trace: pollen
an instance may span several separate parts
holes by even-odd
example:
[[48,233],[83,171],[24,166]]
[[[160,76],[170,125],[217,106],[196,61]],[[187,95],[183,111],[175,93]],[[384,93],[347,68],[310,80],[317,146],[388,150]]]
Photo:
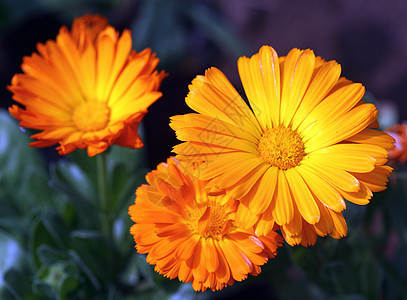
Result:
[[260,157],[273,166],[277,167],[282,170],[286,170],[294,167],[300,164],[301,160],[306,156],[303,140],[297,132],[287,127],[280,126],[275,128],[267,129],[263,134],[259,141],[257,149]]
[[223,206],[215,201],[210,200],[205,203],[201,203],[194,208],[189,212],[189,216],[188,223],[192,230],[194,234],[197,234],[205,238],[209,238],[220,239],[225,232],[228,226],[229,222],[229,218]]
[[86,101],[76,108],[73,114],[72,119],[74,124],[80,131],[84,132],[88,132],[97,131],[105,128],[109,120],[110,114],[110,110],[108,106],[104,102],[96,101]]

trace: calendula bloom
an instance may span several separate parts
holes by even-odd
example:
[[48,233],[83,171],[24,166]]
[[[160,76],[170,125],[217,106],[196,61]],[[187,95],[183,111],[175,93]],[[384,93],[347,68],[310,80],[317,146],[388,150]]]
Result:
[[105,151],[112,144],[132,148],[141,148],[143,144],[138,134],[138,126],[149,106],[162,96],[158,89],[166,73],[155,70],[159,60],[150,49],[137,53],[131,50],[132,46],[131,32],[125,29],[121,35],[101,16],[87,15],[74,20],[71,30],[64,26],[60,29],[55,41],[51,40],[37,46],[38,53],[34,53],[29,57],[24,57],[21,67],[24,73],[15,75],[12,79],[9,89],[13,94],[13,99],[25,108],[13,104],[9,109],[10,114],[20,121],[20,126],[41,131],[31,136],[37,140],[29,144],[34,147],[44,147],[59,144],[57,149],[62,156],[78,148],[87,150],[89,157]]
[[159,164],[157,169],[147,174],[146,179],[149,184],[140,186],[137,190],[135,204],[129,207],[130,218],[136,223],[129,229],[136,243],[138,253],[147,253],[147,262],[155,266],[156,271],[171,279],[178,277],[181,282],[192,282],[193,288],[197,291],[204,291],[208,288],[212,290],[219,290],[238,281],[245,280],[248,274],[256,275],[261,272],[260,266],[276,255],[277,249],[282,244],[283,238],[272,230],[267,236],[258,238],[253,230],[236,227],[235,218],[238,201],[221,192],[210,196],[204,188],[206,183],[195,178],[173,158],[169,158],[166,163]]
[[389,150],[389,159],[394,162],[398,161],[403,164],[406,163],[407,159],[407,123],[402,123],[404,124],[397,124],[392,126],[385,130],[388,134],[392,136],[395,140],[396,141],[394,149]]
[[385,165],[389,149],[394,141],[390,136],[374,128],[379,127],[376,119],[378,112],[374,104],[363,103],[364,86],[340,77],[341,66],[333,61],[326,61],[314,55],[313,51],[294,49],[285,57],[278,57],[274,49],[264,45],[258,53],[249,58],[241,57],[238,61],[239,73],[251,110],[220,70],[213,68],[208,69],[204,76],[197,76],[189,87],[190,91],[186,99],[188,106],[197,112],[173,117],[170,125],[176,132],[178,139],[185,142],[173,147],[178,160],[189,162],[205,162],[194,171],[200,180],[209,180],[208,189],[225,189],[233,197],[241,200],[235,220],[241,226],[254,227],[258,235],[268,235],[275,223],[279,225],[286,241],[291,245],[298,244],[309,245],[315,243],[317,236],[330,235],[335,238],[343,237],[348,231],[342,212],[346,207],[344,199],[357,204],[367,204],[373,192],[384,190],[392,169]]

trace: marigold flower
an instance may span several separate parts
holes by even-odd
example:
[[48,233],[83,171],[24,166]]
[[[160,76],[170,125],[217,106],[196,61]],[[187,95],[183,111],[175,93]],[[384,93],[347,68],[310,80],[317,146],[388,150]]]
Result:
[[24,57],[21,67],[24,73],[15,75],[12,79],[9,89],[13,94],[13,99],[25,107],[25,109],[13,104],[9,109],[10,114],[20,121],[21,126],[41,131],[31,137],[37,140],[29,144],[34,147],[47,147],[59,143],[57,149],[62,156],[78,148],[87,150],[89,156],[93,156],[104,151],[113,144],[131,148],[141,148],[143,144],[137,132],[139,123],[147,112],[147,108],[161,96],[161,92],[157,91],[166,73],[154,71],[159,61],[149,48],[139,53],[131,50],[132,45],[131,32],[125,29],[121,35],[101,16],[86,15],[74,20],[71,30],[64,26],[60,29],[55,41],[51,40],[37,46],[38,53],[34,53],[29,57]]
[[210,196],[204,188],[207,182],[197,180],[173,158],[169,158],[166,163],[159,164],[157,169],[147,174],[146,178],[149,185],[143,185],[137,189],[135,204],[129,207],[130,218],[136,223],[129,229],[136,243],[138,253],[148,253],[147,262],[155,266],[156,271],[171,279],[178,277],[181,282],[192,282],[193,288],[197,291],[205,291],[208,287],[212,290],[219,290],[238,281],[246,279],[248,274],[256,275],[261,272],[260,266],[266,263],[268,259],[274,257],[283,240],[275,231],[271,231],[267,236],[258,238],[252,229],[245,229],[237,227],[235,223],[235,218],[238,201],[223,193]]
[[404,124],[397,124],[392,126],[385,130],[388,134],[392,136],[395,140],[396,141],[394,149],[389,150],[389,159],[394,162],[398,161],[403,164],[406,163],[407,159],[407,123],[402,123]]
[[241,57],[238,61],[238,69],[251,109],[247,105],[222,72],[215,68],[208,69],[204,76],[197,76],[189,87],[190,91],[186,99],[188,106],[197,112],[173,117],[170,125],[176,132],[178,139],[185,142],[174,147],[177,159],[188,162],[205,162],[194,171],[200,180],[209,180],[208,189],[226,189],[231,196],[240,200],[236,221],[241,226],[254,226],[257,234],[266,235],[271,231],[275,223],[279,225],[286,240],[290,245],[301,244],[307,246],[315,243],[317,236],[330,235],[335,238],[343,237],[347,232],[346,223],[341,213],[346,207],[344,199],[357,204],[367,204],[373,192],[384,190],[392,169],[384,165],[387,161],[387,149],[392,148],[394,140],[385,133],[375,129],[378,125],[376,119],[378,112],[373,104],[364,103],[361,99],[364,94],[364,86],[340,77],[341,67],[334,61],[326,61],[314,55],[313,51],[294,49],[285,57],[278,57],[274,49],[264,45],[258,53],[249,58]]

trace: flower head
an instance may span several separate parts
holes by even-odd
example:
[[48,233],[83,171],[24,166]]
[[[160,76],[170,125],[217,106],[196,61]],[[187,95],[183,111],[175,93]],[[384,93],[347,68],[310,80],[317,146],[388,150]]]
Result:
[[388,134],[392,136],[395,140],[396,141],[394,149],[389,150],[389,159],[394,162],[394,161],[398,161],[404,165],[407,161],[407,123],[402,123],[404,124],[397,124],[392,126],[385,130]]
[[185,142],[173,147],[180,161],[195,163],[205,161],[194,171],[200,180],[209,180],[207,187],[213,190],[224,189],[233,197],[241,201],[235,219],[240,226],[255,227],[257,235],[268,234],[276,224],[280,226],[286,240],[290,245],[298,244],[309,245],[315,243],[317,235],[339,238],[347,233],[346,223],[341,213],[346,207],[344,199],[359,204],[367,204],[373,192],[384,190],[391,168],[385,165],[387,161],[387,149],[392,148],[393,138],[374,128],[378,127],[376,119],[378,112],[374,104],[363,103],[364,88],[361,84],[352,82],[340,76],[341,66],[333,61],[326,61],[314,55],[313,51],[294,49],[285,57],[278,57],[274,49],[264,45],[258,53],[249,58],[241,57],[238,61],[238,69],[251,109],[233,87],[222,72],[215,68],[208,69],[204,76],[197,76],[189,87],[190,91],[186,99],[187,105],[198,113],[173,116],[170,126],[176,131],[178,139]]
[[21,66],[24,74],[15,74],[8,89],[13,93],[13,99],[25,108],[13,104],[8,110],[19,121],[21,126],[41,131],[31,137],[37,140],[29,144],[34,147],[44,147],[59,144],[57,149],[62,156],[78,148],[87,150],[89,157],[105,151],[112,144],[133,148],[141,148],[143,144],[137,132],[139,124],[146,112],[148,107],[160,97],[161,93],[157,91],[166,73],[154,71],[159,61],[149,48],[139,53],[131,50],[132,45],[131,32],[125,29],[121,35],[101,16],[86,15],[74,20],[71,30],[64,26],[60,30],[55,41],[49,40],[44,44],[38,43],[37,48],[38,52],[24,58]]
[[191,176],[187,169],[181,166],[178,161],[170,157],[166,163],[161,163],[157,168],[146,176],[149,185],[143,185],[137,189],[135,204],[129,207],[130,218],[136,223],[129,229],[136,243],[138,253],[148,253],[147,262],[154,265],[156,271],[172,279],[178,277],[180,281],[191,282],[194,289],[198,291],[204,291],[208,288],[215,290],[219,290],[226,286],[233,284],[235,280],[240,281],[246,279],[248,274],[256,275],[261,272],[260,266],[276,255],[277,249],[282,244],[282,237],[272,230],[266,237],[257,238],[253,230],[236,227],[235,218],[238,201],[221,192],[211,195],[204,189],[206,182],[198,180]]

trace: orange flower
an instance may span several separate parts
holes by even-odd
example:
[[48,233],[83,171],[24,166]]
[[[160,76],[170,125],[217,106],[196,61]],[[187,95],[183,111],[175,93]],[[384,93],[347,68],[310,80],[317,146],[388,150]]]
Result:
[[125,29],[121,35],[101,16],[86,15],[74,20],[71,31],[64,27],[60,29],[55,41],[51,40],[37,46],[38,53],[34,53],[29,57],[25,57],[21,66],[24,74],[15,74],[8,89],[13,93],[13,99],[25,107],[25,109],[13,104],[8,111],[19,121],[21,126],[41,131],[31,137],[36,140],[29,145],[35,147],[45,147],[60,143],[57,149],[60,155],[65,155],[78,148],[87,150],[89,157],[105,151],[112,144],[132,148],[141,148],[143,144],[137,132],[139,123],[147,112],[147,108],[160,97],[161,93],[157,91],[166,73],[154,71],[159,61],[149,48],[139,53],[131,50],[132,45],[131,32]]
[[273,48],[264,45],[258,53],[249,58],[241,57],[238,61],[239,72],[251,109],[233,87],[222,72],[215,68],[208,69],[204,76],[197,76],[189,87],[190,91],[186,99],[188,106],[197,112],[173,117],[170,125],[176,132],[178,139],[186,142],[173,147],[179,161],[198,163],[204,161],[193,173],[201,180],[209,180],[208,187],[213,190],[224,189],[240,202],[236,217],[239,226],[254,227],[258,235],[267,235],[273,228],[275,223],[279,225],[286,240],[290,245],[301,244],[307,246],[315,243],[317,235],[339,238],[347,234],[347,228],[342,212],[346,207],[345,199],[357,204],[367,204],[373,192],[384,190],[391,168],[385,165],[388,154],[386,150],[392,148],[394,140],[386,134],[373,128],[378,126],[376,119],[378,113],[374,105],[362,102],[365,87],[340,77],[341,66],[332,60],[328,62],[314,55],[313,51],[294,49],[285,57],[278,57]]
[[173,158],[169,158],[166,163],[160,163],[156,169],[145,176],[150,185],[143,185],[137,189],[135,204],[129,207],[130,218],[136,223],[129,229],[136,243],[138,253],[148,253],[146,261],[155,266],[155,270],[167,277],[172,279],[178,277],[180,281],[191,282],[194,289],[198,291],[204,291],[208,288],[215,290],[219,290],[226,286],[233,284],[235,280],[240,281],[246,279],[248,274],[256,275],[261,272],[260,266],[276,255],[277,249],[282,244],[282,237],[273,231],[267,236],[259,239],[252,230],[239,228],[235,223],[235,216],[238,202],[224,193],[209,195],[204,188],[206,182],[197,180]]
[[396,140],[395,147],[396,148],[389,150],[389,160],[394,161],[398,161],[403,164],[406,163],[407,159],[407,123],[393,125],[386,130],[384,130]]

